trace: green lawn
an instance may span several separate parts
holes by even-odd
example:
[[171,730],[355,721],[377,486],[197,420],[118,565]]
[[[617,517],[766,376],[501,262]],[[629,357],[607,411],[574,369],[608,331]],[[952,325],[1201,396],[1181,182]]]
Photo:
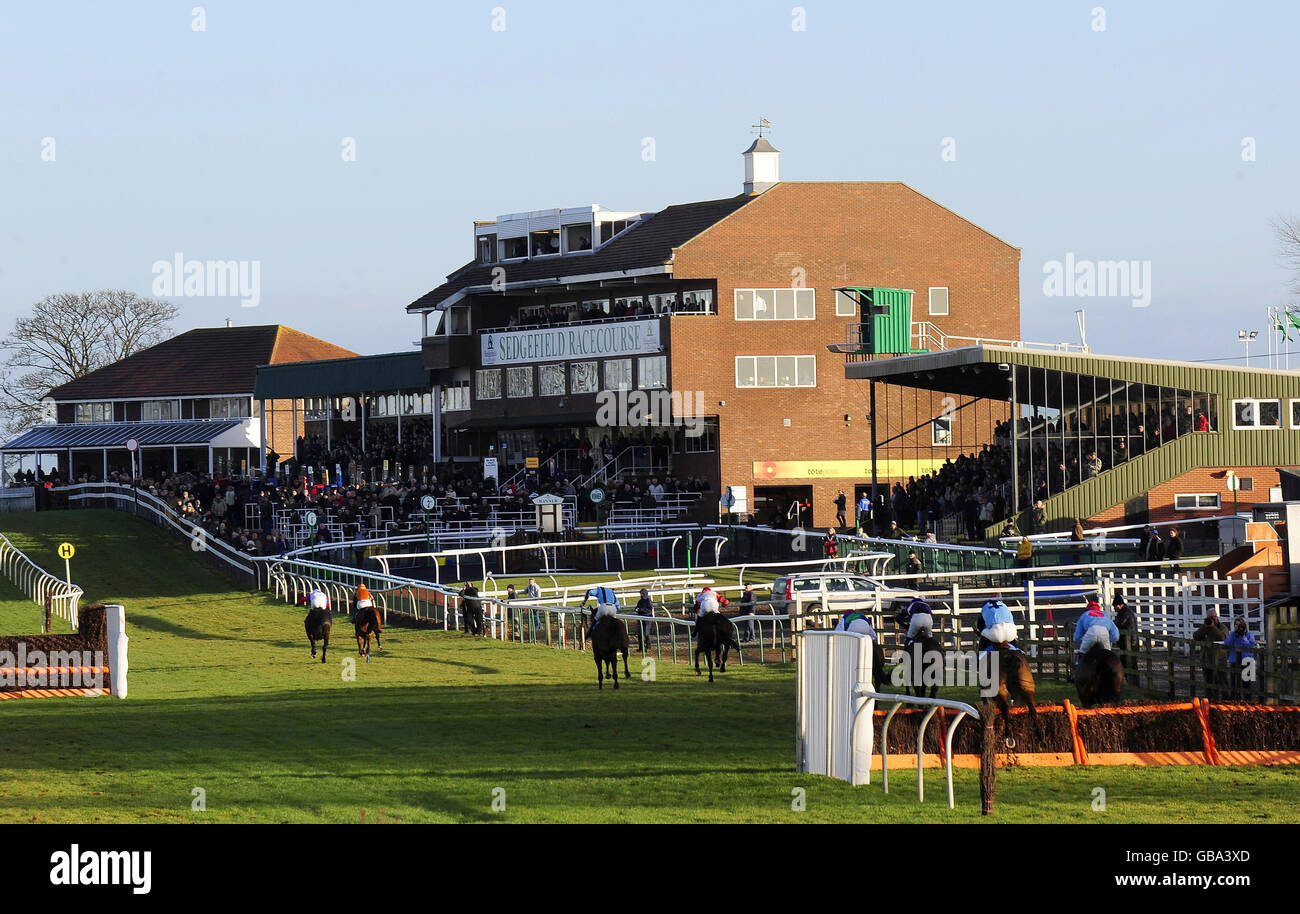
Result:
[[[347,624],[337,624],[328,664],[310,661],[299,609],[272,603],[260,594],[232,591],[226,579],[196,563],[187,543],[112,511],[5,515],[3,532],[48,570],[56,567],[55,546],[66,538],[77,546],[72,575],[92,599],[125,604],[130,638],[130,698],[0,701],[4,751],[0,755],[0,822],[288,822],[374,820],[380,807],[387,822],[540,821],[755,822],[978,821],[976,772],[958,771],[956,811],[943,804],[941,771],[928,773],[929,802],[917,806],[911,773],[897,773],[892,794],[793,772],[794,684],[792,667],[733,667],[712,685],[681,666],[659,663],[656,681],[641,681],[637,655],[632,655],[633,682],[598,692],[590,655],[470,639],[458,634],[389,628],[385,652],[368,665],[356,662]],[[996,821],[1130,822],[1295,821],[1300,770],[1280,768],[1100,768],[1006,770],[1000,774]],[[1093,811],[1093,789],[1107,790],[1107,811]],[[205,790],[206,812],[191,809],[194,788]],[[791,809],[795,790],[806,790],[806,810]],[[356,681],[344,681],[344,659],[355,662]]]

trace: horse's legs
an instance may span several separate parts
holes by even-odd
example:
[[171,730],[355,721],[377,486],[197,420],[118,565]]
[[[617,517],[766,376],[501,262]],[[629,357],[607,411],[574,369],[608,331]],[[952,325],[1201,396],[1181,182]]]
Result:
[[601,659],[597,653],[595,659],[598,677],[598,688],[603,690],[603,684],[604,672]]
[[321,660],[322,664],[326,663],[326,655],[327,653],[329,640],[328,639],[328,635],[326,635],[323,640],[322,647],[322,651]]
[[610,656],[608,661],[610,669],[611,678],[613,679],[614,688],[616,691],[619,687],[617,672],[618,660],[617,652]]
[[695,653],[695,667],[697,676],[701,675],[699,660],[701,651],[698,641],[697,642]]
[[311,651],[311,657],[315,659],[316,653],[316,649],[315,640],[309,636],[309,639]]
[[705,654],[709,672],[709,681],[714,682],[713,670],[714,666],[713,659],[713,651],[706,651]]
[[625,645],[622,650],[623,663],[625,670],[625,677],[630,681],[632,678],[628,669],[628,649]]

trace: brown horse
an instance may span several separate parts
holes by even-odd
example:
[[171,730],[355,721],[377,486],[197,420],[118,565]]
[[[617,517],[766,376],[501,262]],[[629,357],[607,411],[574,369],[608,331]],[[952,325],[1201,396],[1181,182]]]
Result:
[[1009,701],[1016,701],[1026,705],[1031,720],[1037,725],[1036,708],[1034,702],[1036,686],[1026,658],[1023,653],[1004,644],[997,646],[995,651],[985,655],[993,658],[996,663],[997,690],[993,697],[1002,715],[1004,723],[1008,723]]
[[1123,666],[1116,654],[1099,644],[1094,644],[1080,660],[1075,677],[1075,682],[1081,706],[1087,708],[1105,704],[1116,704],[1120,702],[1124,676]]
[[603,680],[607,674],[613,681],[614,689],[618,690],[617,661],[621,651],[626,677],[630,682],[631,678],[627,664],[629,649],[629,636],[627,626],[624,620],[615,618],[602,618],[595,623],[591,633],[591,642],[598,675],[598,688],[603,689]]
[[358,652],[368,663],[370,658],[370,645],[372,636],[380,653],[383,649],[380,637],[382,627],[381,618],[377,608],[372,606],[358,610],[354,622],[354,628],[357,642]]
[[306,633],[311,645],[311,657],[316,657],[316,641],[322,641],[321,658],[322,663],[326,662],[325,656],[327,651],[332,623],[332,616],[329,610],[325,609],[313,608],[309,612],[304,621]]

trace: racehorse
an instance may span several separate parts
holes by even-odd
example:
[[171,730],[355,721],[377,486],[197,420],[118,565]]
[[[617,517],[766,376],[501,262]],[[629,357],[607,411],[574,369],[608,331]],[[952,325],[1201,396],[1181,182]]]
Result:
[[1103,704],[1119,704],[1124,678],[1123,666],[1116,654],[1099,644],[1094,644],[1080,660],[1075,677],[1075,682],[1081,706],[1087,708]]
[[1030,717],[1037,727],[1036,708],[1034,702],[1036,686],[1026,658],[1023,653],[1001,644],[990,654],[997,661],[997,692],[993,697],[1003,717],[1004,724],[1008,724],[1009,707],[1008,700],[1020,702],[1026,706]]
[[629,636],[627,626],[624,620],[615,618],[604,618],[597,621],[591,633],[591,642],[598,675],[598,687],[603,690],[603,679],[607,674],[613,681],[614,690],[619,688],[617,673],[618,655],[621,651],[626,678],[630,681],[631,677],[627,665],[629,650]]
[[[930,680],[930,698],[936,697],[939,683],[945,669],[945,653],[939,641],[929,632],[923,632],[922,636],[915,639],[906,650],[909,676],[906,684],[909,694],[914,694],[918,697],[924,697],[926,680]],[[927,676],[927,671],[935,671]]]
[[372,635],[380,653],[383,649],[380,637],[382,627],[380,614],[375,606],[358,609],[354,623],[354,629],[357,641],[358,653],[363,656],[368,664],[370,657],[370,646]]
[[316,641],[322,641],[321,658],[322,663],[326,662],[325,655],[327,651],[332,623],[332,615],[328,609],[311,608],[304,621],[306,633],[311,645],[311,657],[316,657]]
[[733,623],[720,613],[710,612],[697,619],[695,624],[696,634],[695,665],[697,676],[701,674],[699,663],[699,657],[701,653],[705,654],[709,670],[709,681],[714,682],[713,671],[716,656],[719,672],[725,672],[725,664],[729,649],[734,646],[738,652],[741,648],[736,640]]

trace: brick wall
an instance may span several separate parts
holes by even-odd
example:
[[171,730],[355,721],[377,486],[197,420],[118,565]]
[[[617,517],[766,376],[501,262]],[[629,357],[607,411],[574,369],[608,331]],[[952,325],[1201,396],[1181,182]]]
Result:
[[[1282,485],[1277,467],[1264,467],[1207,467],[1199,468],[1155,487],[1148,494],[1149,523],[1186,520],[1186,521],[1232,513],[1233,498],[1226,485],[1226,471],[1230,469],[1244,479],[1252,480],[1253,489],[1238,491],[1237,502],[1239,510],[1248,510],[1254,503],[1270,501],[1269,488]],[[1174,509],[1174,501],[1177,494],[1219,494],[1221,508],[1190,511]],[[1118,525],[1124,523],[1125,512],[1123,504],[1119,504],[1089,519],[1088,526]]]
[[[834,286],[853,285],[913,289],[913,320],[932,320],[944,333],[1004,339],[1019,339],[1019,251],[904,185],[896,183],[795,183],[782,183],[675,251],[674,275],[677,280],[717,279],[717,316],[682,315],[672,318],[671,384],[675,390],[703,390],[706,412],[718,412],[720,424],[720,485],[766,485],[813,485],[814,525],[834,523],[833,497],[842,488],[852,497],[854,484],[871,481],[867,478],[755,478],[752,461],[869,459],[868,383],[844,379],[843,356],[828,352],[826,346],[845,339],[845,325],[856,318],[836,316]],[[887,395],[878,387],[879,439],[903,435],[881,459],[897,456],[943,458],[956,455],[960,448],[930,448],[930,425],[909,434],[905,430],[943,413],[943,394],[892,388]],[[735,321],[735,288],[783,288],[796,284],[816,289],[815,321]],[[735,355],[816,355],[816,388],[738,389],[735,384]],[[990,410],[978,408],[958,414],[954,439],[968,450],[992,438]],[[928,290],[932,285],[949,288],[949,316],[929,317]]]

